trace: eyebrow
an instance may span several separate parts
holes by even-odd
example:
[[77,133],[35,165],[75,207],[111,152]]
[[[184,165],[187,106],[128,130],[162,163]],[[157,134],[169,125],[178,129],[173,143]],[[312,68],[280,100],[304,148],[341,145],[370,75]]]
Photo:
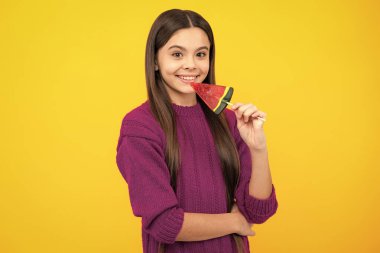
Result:
[[[173,48],[178,48],[184,51],[188,51],[183,47],[178,45],[175,45],[171,46],[167,49],[169,50]],[[203,46],[196,49],[196,51],[198,51],[202,49],[204,49],[209,50],[207,46]]]

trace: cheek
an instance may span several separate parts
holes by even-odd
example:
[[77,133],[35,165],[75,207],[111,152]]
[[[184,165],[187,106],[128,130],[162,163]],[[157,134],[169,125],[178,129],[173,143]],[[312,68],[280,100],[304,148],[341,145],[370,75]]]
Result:
[[207,74],[209,71],[209,61],[206,61],[202,62],[199,66],[200,70],[201,68],[202,73],[207,75]]
[[167,75],[171,75],[175,73],[178,69],[178,64],[177,64],[174,62],[168,62],[163,65],[165,66],[163,70],[164,70],[164,71]]

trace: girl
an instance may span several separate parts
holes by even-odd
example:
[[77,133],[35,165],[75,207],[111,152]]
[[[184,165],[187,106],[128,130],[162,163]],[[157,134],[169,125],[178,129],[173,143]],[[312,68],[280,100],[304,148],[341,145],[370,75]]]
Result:
[[194,11],[174,9],[160,14],[153,24],[148,37],[146,48],[145,68],[148,99],[126,115],[122,121],[116,159],[119,170],[128,184],[131,204],[134,215],[142,218],[143,253],[174,252],[241,253],[250,251],[247,236],[255,235],[251,228],[253,223],[259,224],[264,222],[276,212],[278,206],[269,168],[266,141],[263,129],[263,124],[266,114],[251,104],[236,103],[231,109],[226,109],[218,116],[199,98],[189,84],[191,82],[201,82],[215,84],[215,47],[212,29],[205,19]]

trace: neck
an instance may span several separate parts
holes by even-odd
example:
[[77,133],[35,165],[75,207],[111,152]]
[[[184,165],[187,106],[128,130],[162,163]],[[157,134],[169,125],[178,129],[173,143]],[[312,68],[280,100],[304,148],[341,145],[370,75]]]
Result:
[[197,104],[197,99],[195,93],[193,94],[187,94],[186,96],[182,95],[180,96],[182,97],[171,97],[171,102],[177,105],[184,106],[193,106]]

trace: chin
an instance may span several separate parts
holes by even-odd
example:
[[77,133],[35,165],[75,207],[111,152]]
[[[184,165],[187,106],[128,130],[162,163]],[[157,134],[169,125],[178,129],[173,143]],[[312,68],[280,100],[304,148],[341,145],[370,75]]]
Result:
[[189,89],[182,89],[181,92],[185,94],[195,94],[195,91],[191,88]]

